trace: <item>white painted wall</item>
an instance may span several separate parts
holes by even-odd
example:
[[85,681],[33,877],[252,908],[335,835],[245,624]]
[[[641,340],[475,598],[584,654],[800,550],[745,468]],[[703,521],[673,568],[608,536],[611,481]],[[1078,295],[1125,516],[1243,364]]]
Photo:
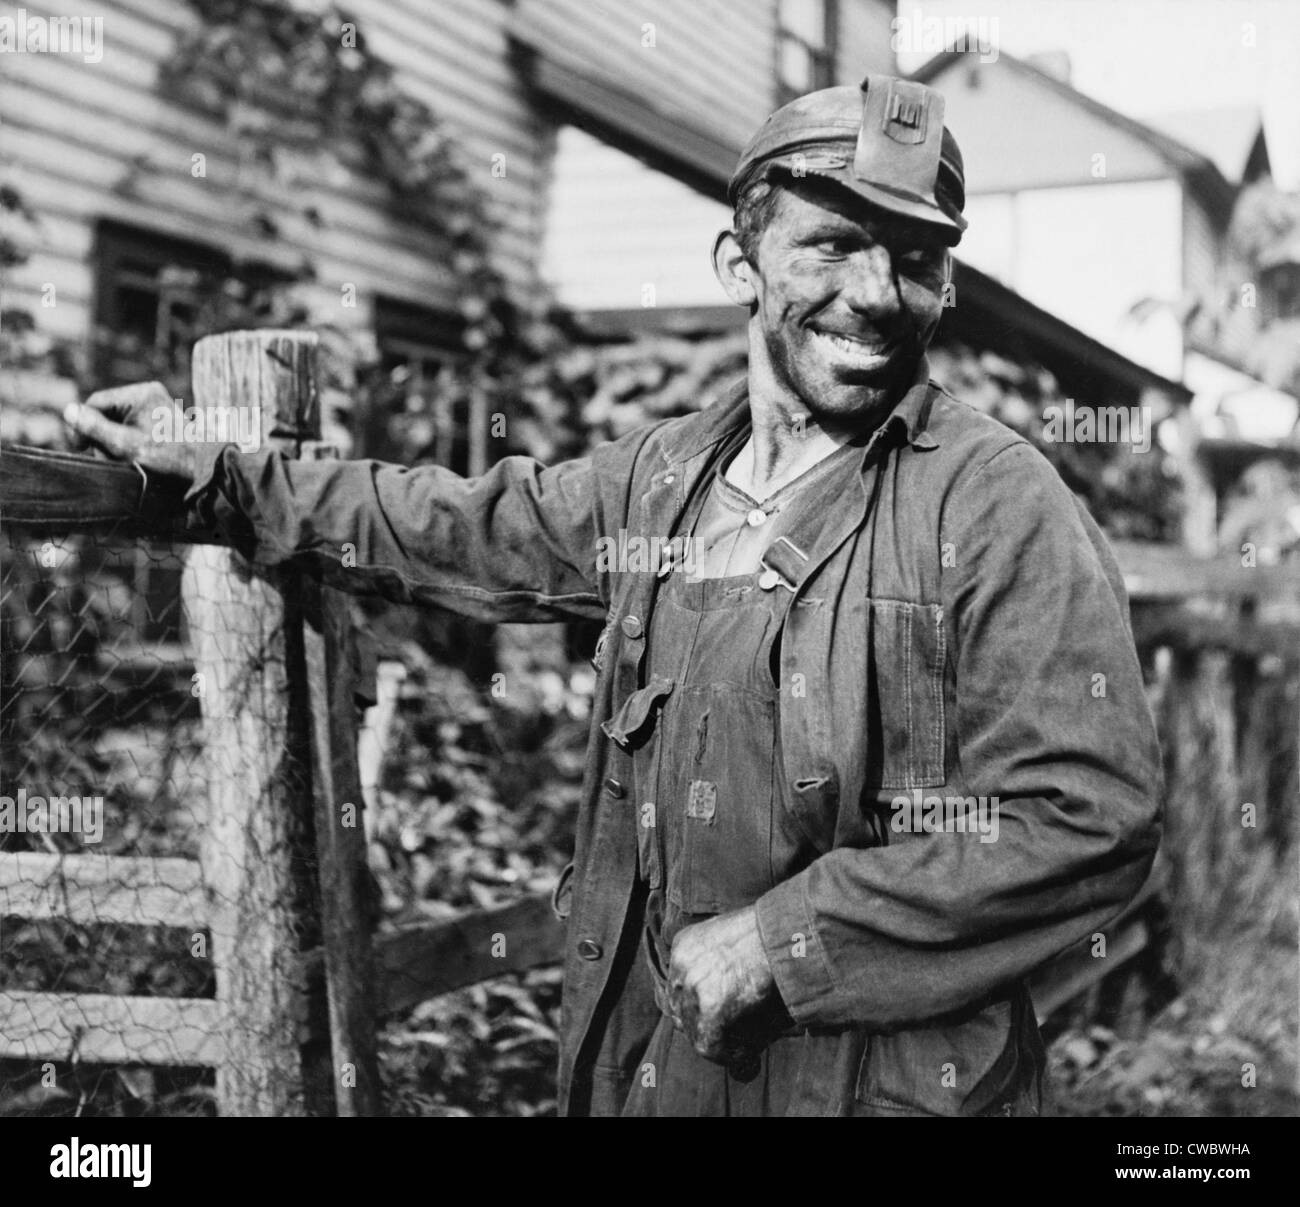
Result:
[[731,210],[577,128],[569,125],[559,130],[542,245],[541,268],[543,279],[554,288],[561,303],[576,309],[614,309],[643,307],[648,287],[652,287],[656,307],[709,306],[727,305],[727,300],[713,273],[710,255],[715,233],[730,226]]
[[1166,314],[1141,323],[1128,316],[1132,305],[1148,297],[1176,300],[1182,291],[1182,190],[1175,180],[1122,183],[1105,183],[971,197],[966,212],[971,224],[956,253],[963,259],[1007,284],[1029,300],[1135,360],[1176,379],[1181,376],[1181,336],[1176,322]]

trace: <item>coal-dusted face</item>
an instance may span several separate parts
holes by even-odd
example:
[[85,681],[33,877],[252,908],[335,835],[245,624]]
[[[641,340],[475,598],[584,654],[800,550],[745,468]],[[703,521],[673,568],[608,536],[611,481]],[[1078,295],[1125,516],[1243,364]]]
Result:
[[834,183],[811,178],[783,180],[772,214],[755,247],[750,278],[756,295],[751,325],[758,323],[767,366],[750,366],[770,373],[770,384],[823,420],[842,423],[877,412],[907,388],[941,317],[950,264],[947,247],[938,231],[924,223],[889,214]]

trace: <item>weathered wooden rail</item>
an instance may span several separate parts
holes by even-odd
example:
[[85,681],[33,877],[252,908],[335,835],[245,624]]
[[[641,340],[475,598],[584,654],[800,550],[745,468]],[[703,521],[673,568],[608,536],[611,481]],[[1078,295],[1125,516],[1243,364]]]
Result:
[[[35,1059],[65,1059],[73,1052],[79,1059],[169,1064],[216,1065],[220,1063],[221,1008],[214,1000],[29,992],[0,992],[0,1054]],[[208,921],[198,861],[175,858],[144,859],[0,852],[0,914],[36,919],[61,918],[77,924],[109,923],[205,929]]]
[[[219,1066],[223,1061],[221,1004],[216,1000],[42,992],[0,991],[0,1055],[45,1060],[67,1059],[70,1054],[87,1061],[208,1065]],[[208,915],[199,862],[186,859],[113,857],[0,852],[0,914],[33,919],[59,918],[78,924],[110,923],[207,929]]]

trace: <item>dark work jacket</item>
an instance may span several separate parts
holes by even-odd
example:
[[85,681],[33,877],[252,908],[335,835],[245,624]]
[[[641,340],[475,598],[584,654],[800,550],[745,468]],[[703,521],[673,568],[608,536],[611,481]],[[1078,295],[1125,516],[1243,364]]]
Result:
[[[757,900],[759,927],[782,1000],[797,1026],[846,1037],[834,1061],[809,1075],[792,1109],[803,1114],[982,1114],[1026,1074],[1033,1024],[1022,982],[1031,969],[1111,920],[1143,884],[1159,838],[1157,743],[1129,628],[1127,601],[1114,557],[1094,522],[1039,452],[1009,429],[929,384],[923,372],[865,446],[854,488],[826,501],[815,535],[790,534],[807,559],[786,560],[780,667],[781,804],[821,854]],[[631,757],[602,729],[640,684],[657,575],[599,558],[599,538],[669,538],[688,494],[728,434],[750,420],[743,382],[704,412],[651,425],[552,468],[511,456],[473,480],[434,466],[411,469],[372,462],[293,462],[276,453],[223,449],[190,494],[195,522],[220,528],[255,562],[308,561],[330,584],[497,621],[604,620],[569,903],[559,1075],[561,1113],[613,1113],[620,1108],[658,1015],[638,950],[636,803],[626,797]],[[997,801],[997,841],[899,822],[924,816],[937,796]]]

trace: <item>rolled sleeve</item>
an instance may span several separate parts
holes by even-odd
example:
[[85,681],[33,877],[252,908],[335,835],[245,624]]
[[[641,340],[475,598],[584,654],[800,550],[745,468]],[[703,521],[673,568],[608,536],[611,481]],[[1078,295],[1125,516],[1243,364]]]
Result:
[[830,967],[818,937],[813,910],[805,899],[806,883],[804,877],[796,877],[772,889],[758,901],[756,911],[760,937],[786,1010],[797,1024],[806,1025],[815,1021],[819,1005],[831,995],[834,985]]

